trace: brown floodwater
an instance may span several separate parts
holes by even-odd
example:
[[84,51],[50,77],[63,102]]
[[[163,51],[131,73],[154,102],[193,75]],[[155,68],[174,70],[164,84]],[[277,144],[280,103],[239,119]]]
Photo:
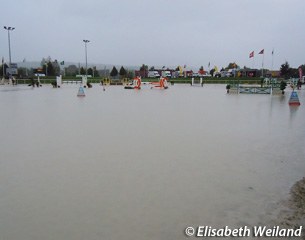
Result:
[[85,89],[86,97],[77,97],[78,85],[66,85],[57,90],[45,85],[40,88],[33,88],[23,85],[13,86],[0,86],[0,182],[0,240],[84,240],[116,239],[135,240],[186,239],[184,227],[201,225],[217,227],[228,226],[234,227],[263,225],[277,218],[276,209],[280,201],[288,197],[290,187],[303,176],[305,171],[304,151],[305,135],[305,90],[298,91],[302,106],[291,108],[288,104],[291,89],[287,90],[285,96],[239,94],[231,95],[226,94],[225,85],[205,85],[201,87],[192,87],[188,85],[175,85],[166,90],[151,89],[145,86],[141,91],[126,90],[121,86],[111,86],[102,91],[102,86],[94,85],[92,89]]

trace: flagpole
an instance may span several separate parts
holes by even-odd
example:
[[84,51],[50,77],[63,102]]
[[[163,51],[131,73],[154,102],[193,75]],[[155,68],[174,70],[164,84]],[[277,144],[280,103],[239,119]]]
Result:
[[262,66],[262,78],[264,75],[263,76],[264,63],[264,51],[263,53]]
[[254,51],[252,51],[249,56],[249,58],[253,58],[252,69],[254,69]]
[[272,66],[271,70],[273,71],[273,66],[274,58],[273,60],[274,56],[274,48],[272,51]]

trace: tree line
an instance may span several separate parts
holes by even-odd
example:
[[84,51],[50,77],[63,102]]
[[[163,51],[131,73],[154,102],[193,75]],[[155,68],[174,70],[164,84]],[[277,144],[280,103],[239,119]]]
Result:
[[[305,64],[301,65],[297,68],[294,68],[290,67],[289,63],[287,61],[281,65],[280,70],[280,76],[285,79],[294,78],[298,78],[299,76],[299,68],[301,68],[304,76],[305,74]],[[241,68],[237,63],[233,62],[230,62],[227,67],[223,67],[219,70],[222,71],[226,71],[230,69],[241,69]],[[140,71],[151,71],[155,70],[155,67],[153,66],[149,67],[148,65],[142,64],[141,68],[140,66]],[[214,72],[216,71],[215,67],[212,67],[209,71],[209,72],[213,77]],[[243,69],[246,70],[250,70],[252,69],[244,65]],[[202,65],[199,69],[199,71],[204,71],[204,67]],[[175,70],[179,72],[180,66],[177,66]],[[263,69],[265,74],[267,71],[271,71],[268,69]],[[164,67],[163,67],[164,69],[166,68]]]
[[110,76],[114,78],[118,77],[123,78],[133,78],[134,76],[134,72],[129,70],[126,70],[122,65],[119,71],[117,69],[114,65],[110,73]]
[[300,67],[302,70],[304,76],[305,74],[305,64],[304,64],[300,66],[299,67],[299,68],[291,68],[288,62],[286,61],[285,63],[281,65],[280,70],[281,76],[285,78],[285,79],[294,78],[299,78],[299,69]]
[[[47,76],[53,76],[64,75],[69,76],[82,75],[86,75],[86,70],[82,65],[82,67],[74,65],[70,65],[67,67],[61,67],[61,63],[56,60],[52,60],[51,57],[41,59],[40,68],[36,69],[18,68],[18,77],[25,77],[32,76],[39,71]],[[109,74],[109,70],[102,70],[98,71],[95,67],[89,67],[87,70],[87,74],[95,77],[104,76],[110,76],[114,78],[118,77],[123,78],[134,78],[134,72],[126,69],[122,66],[119,71],[117,69],[114,65],[112,69]],[[291,68],[287,61],[281,65],[280,70],[280,76],[286,79],[299,77],[299,73],[298,69],[302,67],[302,71],[305,75],[305,63],[297,68]],[[234,63],[229,63],[227,67],[221,69],[220,71],[222,71],[234,68],[240,69],[240,66],[233,62]],[[8,66],[5,62],[1,66],[1,71],[0,76],[3,76],[3,72],[5,75]],[[155,70],[154,66],[149,68],[148,65],[143,64],[140,68],[141,71],[148,70]],[[214,67],[209,71],[212,76],[215,70]],[[205,70],[202,65],[199,70]],[[250,69],[245,66],[244,65],[244,69]],[[179,71],[179,66],[175,69]],[[263,70],[268,70],[267,68]]]

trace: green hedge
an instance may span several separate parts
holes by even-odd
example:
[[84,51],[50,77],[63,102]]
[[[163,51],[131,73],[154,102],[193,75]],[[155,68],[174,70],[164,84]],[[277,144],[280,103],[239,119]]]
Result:
[[[203,83],[206,84],[229,84],[233,85],[238,84],[261,84],[261,79],[259,78],[232,78],[234,77],[226,78],[219,78],[209,77],[207,78],[203,78]],[[190,84],[191,82],[191,78],[173,78],[168,80],[172,83],[183,84]],[[43,84],[51,84],[52,81],[56,81],[56,77],[40,77],[40,82]],[[93,78],[88,78],[88,82],[93,83],[99,83],[101,82],[103,78],[101,77],[97,77]],[[69,80],[74,81],[78,80],[81,81],[81,78],[73,77],[62,77],[63,82],[64,81]],[[145,78],[141,80],[143,81],[141,82],[155,82],[160,80],[157,78]],[[29,79],[17,79],[18,83],[21,84],[28,84],[32,81]],[[199,81],[200,78],[196,77],[195,80]],[[37,80],[37,77],[33,78]]]
[[[261,84],[261,79],[259,78],[203,78],[203,83],[206,84],[230,84],[234,85],[239,84]],[[171,79],[169,80],[170,82],[179,84],[180,83],[191,83],[191,79],[189,78],[187,79],[178,78],[174,79]],[[197,81],[200,79],[196,78],[194,79]]]

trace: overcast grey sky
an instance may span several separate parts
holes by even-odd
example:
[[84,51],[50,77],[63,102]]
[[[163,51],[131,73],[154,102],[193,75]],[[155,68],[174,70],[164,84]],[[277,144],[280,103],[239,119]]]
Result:
[[[12,0],[6,1],[0,0],[1,9],[0,20],[2,27],[0,34],[0,57],[8,58],[8,45],[7,32],[2,26],[11,26],[16,28],[11,34],[12,62],[18,62],[24,59],[28,61],[39,61],[44,57],[49,56],[53,59],[83,63],[85,59],[83,38],[91,41],[88,45],[88,63],[94,63],[124,65],[140,65],[144,63],[150,66],[173,66],[184,65],[195,68],[202,66],[206,69],[210,61],[211,66],[225,67],[230,62],[235,62],[242,67],[247,66],[260,68],[262,63],[262,55],[257,55],[260,50],[265,49],[264,61],[265,67],[271,69],[272,57],[271,51],[274,47],[274,70],[287,60],[293,68],[305,63],[305,0],[171,0],[88,0],[84,1],[66,0]],[[251,51],[255,51],[254,63],[249,57]]]

